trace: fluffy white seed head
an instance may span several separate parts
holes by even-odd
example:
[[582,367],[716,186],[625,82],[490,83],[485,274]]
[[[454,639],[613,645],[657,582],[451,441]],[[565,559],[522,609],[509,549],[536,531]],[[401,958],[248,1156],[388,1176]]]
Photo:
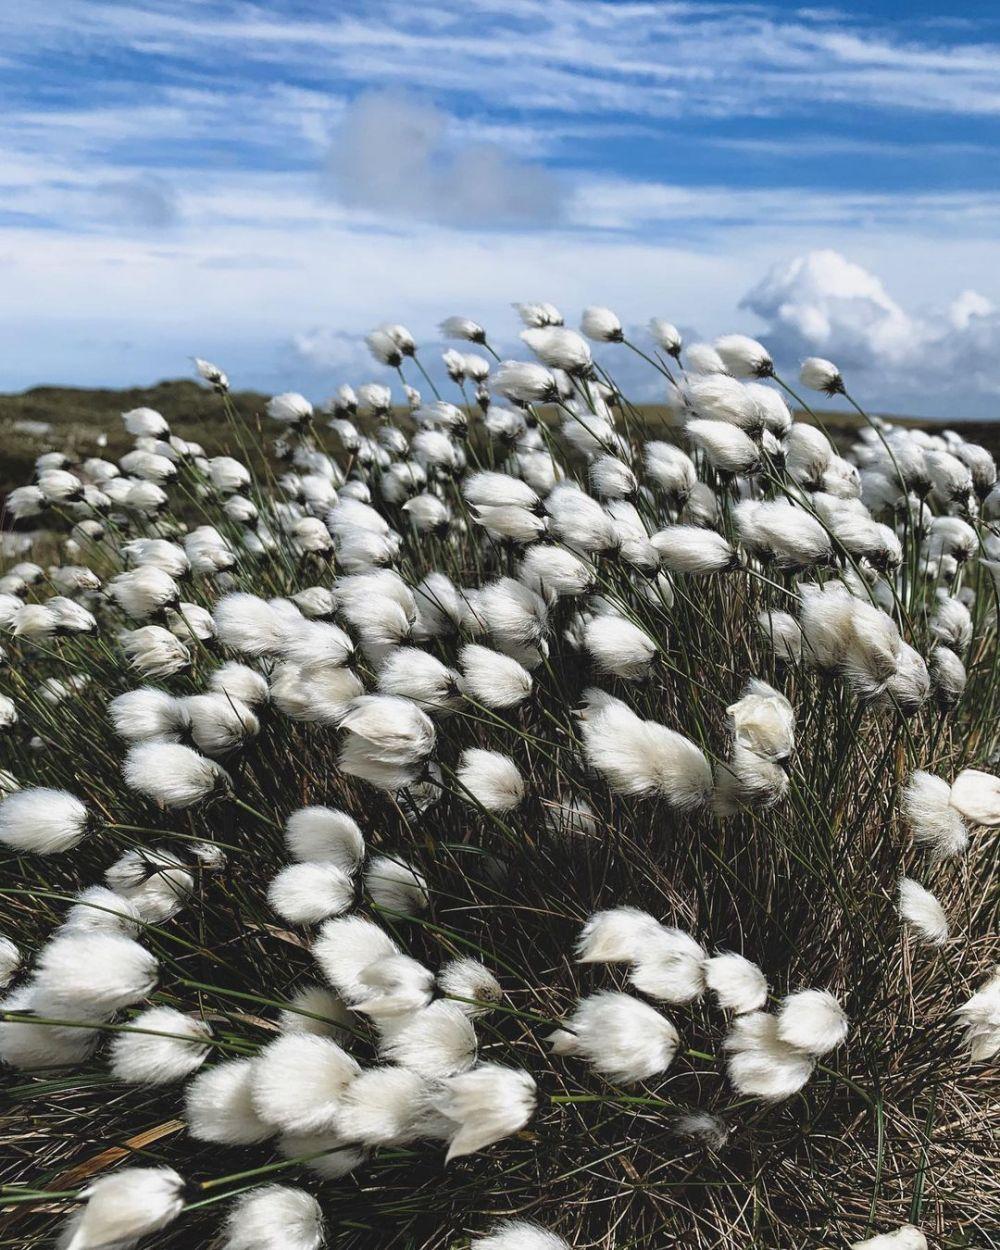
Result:
[[951,787],[950,802],[960,815],[972,823],[990,828],[1000,827],[1000,778],[977,769],[965,769],[956,778]]
[[766,348],[754,339],[738,334],[729,334],[715,340],[714,346],[729,373],[738,378],[760,378],[770,376],[773,372],[773,362]]
[[132,789],[167,807],[180,808],[191,806],[220,788],[227,779],[225,772],[215,761],[207,759],[190,748],[180,744],[160,742],[148,742],[133,746],[126,757],[123,768],[125,783]]
[[606,614],[590,618],[585,627],[583,637],[584,646],[594,660],[596,668],[603,673],[609,673],[628,681],[641,681],[646,675],[657,654],[657,644],[643,629],[621,616]]
[[124,632],[119,636],[122,648],[132,668],[144,677],[161,678],[175,674],[188,666],[192,657],[186,645],[166,628],[154,625]]
[[109,703],[109,711],[115,730],[120,737],[132,742],[154,739],[165,741],[177,741],[186,730],[189,720],[183,701],[163,690],[152,687],[144,687],[120,694]]
[[695,419],[687,422],[684,430],[694,447],[702,452],[713,467],[723,472],[738,474],[748,473],[759,464],[761,453],[751,437],[739,427],[724,420]]
[[935,859],[945,859],[964,852],[968,844],[968,833],[960,814],[951,803],[951,788],[947,782],[924,771],[916,771],[911,775],[903,792],[901,806],[903,816],[915,844],[929,850]]
[[408,1017],[404,1017],[399,1025],[390,1031],[382,1044],[381,1053],[384,1058],[415,1071],[428,1078],[444,1078],[469,1071],[476,1061],[477,1041],[474,1027],[468,1015],[459,1004],[445,1000],[436,1000]]
[[216,604],[213,611],[218,639],[223,645],[248,656],[272,655],[282,651],[286,640],[286,626],[280,613],[264,600],[249,594],[238,592],[223,597]]
[[332,1038],[302,1033],[291,1033],[280,1037],[266,1046],[253,1061],[252,1094],[253,1105],[261,1119],[275,1128],[291,1132],[316,1132],[335,1128],[340,1102],[348,1086],[360,1073],[360,1065]]
[[751,681],[744,696],[726,709],[737,744],[767,759],[780,760],[790,755],[794,745],[795,714],[791,704],[786,697],[765,683],[758,681]]
[[440,968],[436,980],[439,991],[446,998],[452,999],[468,1016],[479,1016],[502,998],[503,992],[500,983],[491,971],[479,961],[470,957],[462,957],[450,961]]
[[477,644],[469,644],[462,649],[459,658],[467,692],[478,702],[491,709],[512,707],[521,703],[531,695],[533,684],[532,676],[516,659]]
[[766,1002],[768,991],[767,980],[758,966],[735,952],[722,952],[709,958],[704,966],[705,985],[716,995],[720,1007],[741,1014],[760,1010]]
[[613,701],[599,708],[582,723],[582,734],[588,763],[620,793],[636,795],[660,795],[676,808],[684,810],[701,806],[710,800],[713,786],[711,769],[702,751],[684,736],[656,722],[642,720],[621,702]]
[[134,1167],[117,1170],[93,1180],[81,1193],[87,1202],[83,1210],[69,1219],[61,1244],[64,1250],[105,1250],[109,1247],[126,1247],[134,1245],[139,1239],[167,1227],[180,1213],[184,1204],[184,1180],[174,1169],[167,1167],[143,1168]]
[[629,976],[630,983],[642,992],[661,1001],[677,1004],[687,1003],[698,997],[705,991],[707,954],[702,946],[689,934],[677,928],[658,925],[648,936]]
[[216,693],[226,695],[251,707],[266,701],[268,697],[268,682],[262,674],[247,666],[234,661],[230,661],[225,663],[211,673],[208,680],[209,688]]
[[376,924],[360,916],[351,916],[328,921],[323,925],[312,952],[330,984],[348,1002],[360,1001],[370,990],[359,978],[365,968],[386,956],[398,954],[398,948],[390,936]]
[[393,918],[418,914],[427,908],[429,901],[429,893],[426,879],[413,866],[398,858],[388,855],[381,855],[372,859],[365,872],[365,886],[374,905],[389,912]]
[[287,1005],[279,1015],[279,1027],[283,1033],[307,1033],[330,1037],[342,1043],[350,1037],[354,1018],[343,1000],[326,988],[318,985],[307,985],[296,991],[289,999]]
[[473,1238],[471,1242],[471,1250],[569,1250],[568,1244],[559,1236],[528,1220],[518,1219],[502,1221],[495,1225],[487,1235]]
[[21,963],[21,955],[17,946],[11,939],[0,935],[0,988],[6,987],[13,979]]
[[851,1250],[927,1250],[927,1239],[915,1225],[905,1224],[894,1230],[852,1243]]
[[325,1241],[323,1212],[317,1200],[305,1190],[277,1184],[255,1188],[237,1198],[228,1211],[219,1250],[319,1250]]
[[600,991],[580,1001],[563,1029],[550,1039],[555,1053],[578,1055],[584,1059],[598,1072],[614,1081],[628,1084],[648,1079],[669,1069],[679,1043],[679,1035],[671,1022],[649,1005],[629,995],[610,991]]
[[1000,969],[955,1012],[965,1030],[965,1040],[971,1062],[978,1063],[994,1059],[1000,1052]]
[[769,1101],[781,1101],[798,1092],[809,1081],[816,1063],[812,1056],[785,1041],[779,1036],[777,1018],[762,1012],[753,1012],[736,1018],[723,1044],[728,1054],[727,1069],[730,1080],[739,1093]]
[[352,878],[333,862],[301,862],[284,867],[270,882],[267,893],[269,903],[281,918],[293,924],[315,924],[346,911],[353,905],[355,892]]
[[116,933],[70,929],[57,934],[39,953],[36,963],[34,984],[40,992],[60,1002],[79,1005],[97,1012],[112,1012],[136,1002],[150,993],[157,983],[158,965],[155,956],[131,938]]
[[462,754],[457,771],[457,780],[462,789],[483,807],[490,811],[506,812],[518,807],[525,795],[525,783],[514,761],[506,755],[477,748],[467,748]]
[[285,841],[291,855],[300,862],[328,861],[350,875],[356,871],[365,856],[365,842],[357,823],[345,812],[321,806],[299,808],[288,818],[285,828]]
[[76,846],[85,836],[88,816],[87,809],[79,799],[65,791],[44,787],[18,790],[0,799],[0,843],[14,850],[48,854],[66,851]]
[[431,1108],[431,1088],[426,1079],[412,1069],[387,1066],[368,1070],[355,1079],[344,1093],[338,1117],[338,1130],[346,1140],[370,1147],[407,1144],[419,1136]]
[[201,751],[210,756],[224,756],[242,746],[259,732],[259,721],[248,705],[230,693],[209,693],[191,696],[183,700],[183,707],[189,722],[191,739]]
[[657,921],[648,913],[632,907],[618,907],[594,913],[587,921],[576,944],[577,959],[583,963],[612,963],[617,962],[636,963],[641,959],[660,927]]
[[789,995],[782,1001],[777,1018],[777,1032],[781,1040],[812,1055],[822,1056],[841,1045],[847,1037],[848,1021],[845,1012],[835,997],[826,990],[806,989]]
[[264,1141],[274,1133],[274,1127],[260,1118],[255,1108],[252,1095],[256,1061],[249,1059],[227,1061],[208,1068],[198,1074],[187,1086],[185,1092],[185,1117],[189,1134],[199,1141],[233,1145],[248,1145]]
[[918,940],[938,945],[947,941],[949,934],[947,918],[941,904],[933,894],[911,878],[901,877],[899,884],[899,908],[902,919],[910,928]]
[[145,923],[160,923],[174,915],[191,899],[194,889],[194,879],[182,860],[167,848],[163,846],[129,850],[105,870],[105,881],[109,889],[132,905]]
[[123,1031],[116,1034],[111,1044],[109,1057],[112,1074],[118,1079],[131,1084],[155,1085],[180,1081],[201,1066],[210,1051],[211,1028],[205,1022],[169,1007],[153,1007],[128,1020],[128,1028],[135,1031]]
[[537,1090],[533,1078],[526,1072],[506,1068],[490,1063],[483,1063],[473,1070],[443,1081],[441,1095],[436,1101],[437,1109],[456,1126],[449,1145],[446,1161],[479,1151],[496,1142],[519,1131],[529,1121],[535,1110]]
[[738,562],[735,551],[723,536],[711,530],[696,526],[674,525],[653,534],[650,541],[660,556],[665,566],[673,572],[703,575],[726,571],[735,567]]
[[799,378],[803,385],[811,389],[830,395],[842,392],[844,388],[843,379],[837,366],[825,359],[817,357],[809,357],[803,361],[800,367]]

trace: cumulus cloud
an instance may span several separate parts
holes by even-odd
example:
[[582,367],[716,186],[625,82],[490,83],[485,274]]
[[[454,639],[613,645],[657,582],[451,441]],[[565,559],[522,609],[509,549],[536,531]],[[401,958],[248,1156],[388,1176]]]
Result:
[[990,299],[969,288],[941,307],[924,311],[909,311],[896,302],[876,275],[833,250],[816,250],[775,266],[743,299],[740,306],[754,312],[766,323],[762,334],[777,359],[789,362],[814,353],[834,360],[848,376],[856,375],[887,404],[928,391],[930,374],[937,382],[945,372],[954,375],[954,394],[964,399],[976,395],[1000,394],[1000,314]]
[[336,194],[343,203],[396,216],[470,227],[510,227],[553,224],[559,219],[563,191],[557,179],[541,166],[522,159],[492,141],[464,138],[454,120],[438,109],[402,92],[365,92],[347,106],[329,156],[329,168]]
[[310,369],[319,372],[342,370],[355,366],[364,358],[358,335],[326,327],[316,327],[293,335],[292,348],[295,359]]
[[170,228],[179,221],[180,215],[176,193],[168,183],[154,175],[144,174],[138,176],[101,182],[94,187],[91,197],[92,215],[112,225],[123,225],[153,230]]

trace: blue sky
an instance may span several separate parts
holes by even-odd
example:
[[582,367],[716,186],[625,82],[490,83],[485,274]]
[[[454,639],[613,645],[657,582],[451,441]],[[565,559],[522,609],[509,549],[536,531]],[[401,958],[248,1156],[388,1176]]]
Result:
[[315,396],[374,374],[357,341],[378,320],[404,320],[434,350],[437,320],[451,312],[479,316],[513,350],[512,299],[552,299],[573,320],[588,301],[611,304],[629,325],[664,315],[696,337],[737,329],[759,334],[786,361],[814,351],[848,367],[875,405],[959,416],[1000,412],[1000,186],[1000,17],[995,4],[873,3],[835,6],[580,0],[326,0],[145,0],[50,0],[0,10],[0,274],[5,290],[0,388],[43,383],[124,384],[183,374],[193,353],[219,360],[238,384],[274,390],[295,386]]

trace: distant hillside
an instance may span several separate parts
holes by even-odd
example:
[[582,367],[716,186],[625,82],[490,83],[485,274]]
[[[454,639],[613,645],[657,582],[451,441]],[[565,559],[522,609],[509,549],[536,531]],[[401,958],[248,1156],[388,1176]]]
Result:
[[[40,386],[16,395],[0,395],[0,497],[14,486],[31,481],[35,457],[45,450],[64,450],[73,456],[104,455],[114,460],[131,448],[132,439],[124,432],[120,414],[136,407],[147,406],[159,410],[179,437],[201,443],[210,455],[233,449],[234,440],[217,395],[208,388],[188,380],[163,381],[151,387],[119,390]],[[268,397],[251,392],[233,392],[232,399],[242,418],[255,430],[262,417]],[[104,434],[108,445],[101,451],[97,439]]]
[[[118,390],[42,386],[14,395],[0,395],[0,498],[14,486],[31,480],[35,457],[45,450],[60,449],[81,457],[100,453],[115,459],[129,449],[131,441],[122,428],[121,413],[135,407],[148,406],[162,413],[177,436],[202,443],[209,455],[237,450],[217,396],[208,388],[190,380],[163,381],[150,387]],[[263,431],[266,396],[253,392],[234,392],[231,399],[252,432]],[[979,442],[1000,458],[1000,422],[953,422],[969,440]],[[855,428],[860,420],[851,413],[823,412],[823,421],[843,431]],[[929,420],[895,417],[903,424],[931,429],[942,428],[944,423]],[[646,409],[649,419],[658,415],[667,422],[667,414],[651,406]],[[97,439],[104,434],[108,445],[101,451]]]

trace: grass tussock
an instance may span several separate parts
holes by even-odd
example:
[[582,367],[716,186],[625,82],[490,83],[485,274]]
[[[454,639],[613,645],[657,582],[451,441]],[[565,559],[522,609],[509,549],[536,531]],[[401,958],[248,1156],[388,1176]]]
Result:
[[0,1245],[177,1247],[520,1250],[857,1246],[987,1246],[997,1234],[996,1057],[1000,1052],[997,606],[1000,500],[992,454],[966,436],[912,429],[867,417],[829,361],[806,362],[802,381],[855,406],[854,432],[833,431],[755,342],[735,336],[686,349],[665,322],[633,345],[607,309],[584,314],[588,337],[642,355],[667,396],[661,420],[620,393],[583,338],[542,305],[521,308],[531,360],[501,363],[478,325],[450,318],[449,395],[431,395],[415,343],[400,325],[374,330],[368,346],[392,383],[341,389],[323,412],[297,395],[243,399],[205,362],[178,412],[144,403],[91,446],[100,408],[72,414],[62,447],[33,461],[7,499],[8,523],[50,535],[0,576],[0,798],[3,1139]]

